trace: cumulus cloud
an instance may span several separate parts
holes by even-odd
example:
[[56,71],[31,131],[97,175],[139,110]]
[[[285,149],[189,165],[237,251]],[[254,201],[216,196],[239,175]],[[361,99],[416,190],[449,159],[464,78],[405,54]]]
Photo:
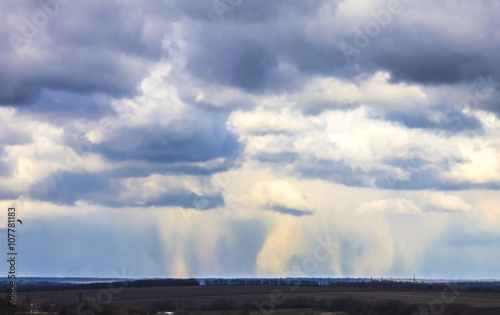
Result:
[[378,213],[385,214],[383,213],[400,215],[407,214],[421,214],[421,209],[411,201],[404,199],[386,199],[384,200],[377,200],[367,203],[362,204],[357,210],[360,214],[369,214]]
[[[73,1],[62,4],[56,1],[48,4],[44,2],[34,3],[2,3],[2,29],[1,36],[6,39],[3,49],[4,54],[0,65],[3,75],[0,103],[5,105],[31,103],[36,101],[43,89],[54,90],[61,90],[84,94],[100,92],[112,95],[130,94],[146,73],[145,66],[152,60],[158,60],[162,53],[161,42],[165,28],[147,15],[148,9],[143,10],[134,5],[122,6],[116,2],[102,4],[92,1],[85,4]],[[116,18],[112,25],[102,26],[107,19],[97,18],[112,14]]]
[[270,181],[260,182],[255,185],[252,190],[252,196],[257,205],[265,209],[273,210],[285,214],[289,214],[297,216],[306,215],[313,213],[313,209],[311,209],[306,196],[301,193],[292,183],[287,180],[278,180],[274,181]]
[[239,111],[233,112],[229,120],[232,128],[234,128],[239,134],[250,135],[255,134],[278,133],[287,133],[296,134],[302,132],[318,129],[322,127],[322,121],[318,119],[310,119],[303,117],[300,113],[296,113],[284,111],[280,112],[264,111],[258,111],[256,110],[252,112],[245,112]]
[[440,211],[463,212],[471,212],[472,206],[468,204],[458,197],[440,192],[427,192],[421,196],[424,198],[428,204],[428,208],[433,210]]

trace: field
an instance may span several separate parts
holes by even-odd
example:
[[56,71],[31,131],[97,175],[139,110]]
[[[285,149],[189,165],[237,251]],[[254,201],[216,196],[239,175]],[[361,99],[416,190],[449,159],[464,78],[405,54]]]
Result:
[[373,290],[365,288],[349,288],[313,286],[255,286],[247,285],[156,287],[128,288],[119,284],[114,284],[105,289],[27,292],[18,292],[17,299],[19,305],[36,303],[41,310],[63,312],[67,314],[77,314],[77,308],[84,314],[127,314],[122,310],[135,310],[135,314],[154,314],[160,311],[172,311],[176,310],[176,314],[319,314],[323,312],[347,312],[344,314],[500,314],[500,292],[470,292],[451,289],[420,291]]

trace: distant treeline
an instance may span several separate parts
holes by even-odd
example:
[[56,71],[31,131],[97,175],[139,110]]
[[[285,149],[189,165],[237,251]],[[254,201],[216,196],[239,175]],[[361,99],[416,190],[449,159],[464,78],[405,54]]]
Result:
[[413,290],[424,291],[440,291],[449,287],[458,287],[462,291],[487,292],[500,292],[500,282],[468,282],[432,283],[405,281],[361,279],[357,281],[352,278],[344,281],[336,278],[310,279],[311,278],[247,278],[241,279],[235,278],[233,279],[222,278],[218,279],[205,279],[203,284],[208,286],[221,285],[255,285],[302,286],[324,286],[348,288],[361,288],[383,290],[398,290],[409,291]]
[[191,278],[189,279],[151,279],[139,280],[135,280],[129,283],[128,287],[151,287],[174,286],[197,286],[201,284],[197,279]]
[[[46,282],[17,283],[17,292],[69,290],[107,289],[110,285],[114,287],[157,287],[180,286],[198,286],[202,285],[211,286],[224,286],[228,285],[237,286],[245,285],[266,286],[327,286],[331,287],[376,290],[427,291],[439,291],[449,287],[458,287],[461,291],[478,292],[500,292],[500,282],[480,282],[429,283],[408,281],[359,279],[351,278],[345,280],[336,278],[235,278],[187,279],[168,279],[148,279],[108,282],[99,282],[82,284],[74,283]],[[0,282],[0,289],[5,291],[8,287],[8,282]]]
[[[188,279],[149,279],[113,282],[101,282],[81,284],[67,283],[42,282],[22,283],[17,283],[17,291],[20,292],[47,291],[74,290],[108,289],[111,286],[116,288],[121,286],[132,287],[154,287],[177,286],[198,286],[200,285],[199,281],[193,278]],[[0,283],[0,289],[5,291],[8,287],[7,282],[3,283]]]

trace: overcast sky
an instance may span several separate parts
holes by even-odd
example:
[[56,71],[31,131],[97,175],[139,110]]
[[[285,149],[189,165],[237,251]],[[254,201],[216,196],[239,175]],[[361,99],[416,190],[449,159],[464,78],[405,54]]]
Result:
[[438,278],[500,278],[500,37],[500,3],[493,1],[353,0],[349,1],[240,0],[100,1],[0,1],[0,170],[1,246],[6,250],[7,207],[14,205],[24,225],[17,225],[18,275],[33,276],[201,277],[270,276],[354,276]]

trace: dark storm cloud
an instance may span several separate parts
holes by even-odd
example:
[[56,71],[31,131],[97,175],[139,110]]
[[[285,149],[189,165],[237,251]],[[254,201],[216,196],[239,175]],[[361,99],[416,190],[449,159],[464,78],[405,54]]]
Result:
[[[225,128],[226,114],[208,115],[206,111],[193,110],[188,117],[183,117],[165,126],[156,125],[118,128],[106,133],[104,143],[92,144],[86,139],[83,131],[70,124],[66,124],[61,139],[64,144],[72,148],[82,157],[89,153],[98,154],[113,162],[120,162],[118,167],[95,174],[80,174],[68,172],[60,172],[33,185],[28,193],[31,198],[66,205],[72,205],[80,201],[112,207],[123,207],[176,206],[185,208],[210,209],[224,205],[225,201],[220,193],[199,195],[183,189],[178,189],[144,201],[125,200],[119,195],[128,189],[119,182],[121,178],[144,177],[154,174],[207,175],[226,170],[233,166],[242,147],[235,136]],[[62,101],[54,106],[61,107],[61,113],[54,110],[52,114],[64,117],[66,104]],[[52,101],[61,95],[71,100],[79,100],[66,93],[52,93]],[[101,104],[106,104],[107,98],[96,96],[95,109],[99,109]],[[216,159],[206,164],[202,163]],[[93,118],[89,115],[85,118]]]
[[500,182],[496,181],[493,181],[481,183],[465,182],[447,178],[443,172],[439,167],[429,167],[431,168],[419,169],[411,172],[409,178],[405,180],[399,180],[386,175],[375,179],[376,188],[386,189],[405,190],[425,190],[430,189],[444,191],[453,191],[477,189],[494,190],[500,190]]
[[385,172],[378,170],[365,171],[358,167],[351,167],[347,162],[339,161],[324,160],[318,159],[320,160],[305,160],[298,162],[295,166],[295,171],[307,178],[320,178],[329,181],[343,184],[347,186],[370,187],[370,180],[374,177],[380,177],[384,176]]
[[[11,175],[13,171],[11,167],[4,162],[3,163],[2,159],[5,155],[5,150],[3,146],[1,145],[2,141],[0,141],[0,176],[3,177],[7,177]],[[17,194],[7,190],[4,190],[0,188],[0,200],[9,199],[15,199],[17,196]]]
[[221,41],[216,34],[209,36],[203,36],[196,42],[198,47],[194,47],[190,56],[188,66],[188,70],[198,77],[204,78],[207,81],[214,80],[220,84],[236,87],[247,91],[254,92],[268,88],[268,84],[275,82],[278,63],[273,51],[263,43],[256,42],[248,36],[231,36],[234,41]]
[[264,153],[258,152],[255,156],[256,159],[262,162],[267,163],[291,163],[293,162],[301,156],[297,153],[292,152],[270,153]]
[[38,119],[46,120],[56,124],[64,124],[74,119],[82,118],[92,120],[96,120],[104,116],[111,116],[114,112],[110,105],[110,98],[103,94],[99,94],[85,95],[62,91],[54,91],[44,90],[41,94],[38,100],[32,106],[19,108],[19,112],[28,115],[32,115]]
[[148,176],[151,174],[192,175],[205,176],[220,172],[226,171],[238,165],[236,160],[229,159],[215,165],[210,165],[204,166],[193,163],[179,162],[170,162],[167,164],[162,164],[154,162],[136,161],[129,161],[126,165],[117,167],[111,170],[103,172],[108,175],[115,178],[140,177]]
[[[163,11],[174,11],[177,15],[189,17],[193,19],[216,24],[229,23],[258,23],[272,21],[286,14],[289,19],[297,19],[304,15],[310,14],[316,11],[319,5],[323,4],[324,0],[313,0],[305,2],[298,0],[280,0],[270,1],[260,0],[248,1],[242,0],[230,1],[206,0],[194,1],[175,0],[168,2],[169,8]],[[334,5],[340,1],[330,1]]]
[[[0,147],[0,176],[5,177],[10,176],[11,172],[12,174],[12,169],[4,162],[2,160],[5,155],[5,150],[3,146],[1,144]],[[6,192],[4,192],[4,195],[6,196],[9,194]],[[1,194],[0,197],[1,198],[2,198]]]
[[16,123],[15,117],[8,126],[3,126],[0,135],[0,157],[4,150],[4,146],[11,145],[20,145],[29,143],[32,139],[32,137],[28,130],[23,129],[25,128],[19,128]]
[[121,161],[126,160],[139,160],[157,163],[192,162],[202,162],[221,157],[235,157],[241,148],[235,135],[229,132],[225,127],[222,120],[216,120],[201,127],[194,122],[191,130],[180,131],[170,127],[164,127],[154,126],[148,127],[126,128],[118,130],[112,133],[107,141],[94,146],[94,152],[98,152],[108,159]]
[[274,205],[269,207],[269,210],[284,214],[295,216],[297,217],[311,215],[315,213],[312,211],[301,209],[285,207],[285,206]]
[[493,80],[495,81],[492,85],[495,89],[495,91],[491,94],[492,95],[483,101],[478,100],[477,102],[472,103],[472,100],[471,103],[472,107],[478,109],[482,109],[488,111],[490,111],[496,114],[496,116],[500,118],[500,74]]
[[[200,195],[187,191],[177,191],[171,193],[165,194],[160,197],[153,200],[149,201],[144,204],[136,204],[136,206],[141,206],[171,207],[175,206],[189,209],[192,208],[199,210],[207,210],[219,207],[225,206],[225,201],[221,193],[210,195]],[[122,205],[118,205],[121,207]]]
[[[317,11],[318,7],[325,1],[319,0],[313,0],[305,2],[298,0],[280,0],[272,1],[259,0],[255,1],[241,1],[241,4],[234,6],[234,10],[229,12],[224,15],[224,19],[231,22],[237,22],[256,23],[270,21],[286,16],[290,19],[297,19],[302,16],[311,14]],[[330,1],[334,5],[340,1]]]
[[299,160],[294,166],[294,171],[301,176],[308,178],[320,178],[332,182],[355,187],[375,187],[380,189],[401,190],[424,190],[453,191],[475,189],[481,189],[500,190],[500,182],[493,181],[482,183],[476,183],[452,179],[447,176],[445,172],[449,171],[453,165],[465,162],[464,160],[457,158],[450,158],[444,159],[439,162],[429,161],[422,157],[396,158],[385,159],[382,163],[387,166],[398,169],[409,177],[402,179],[399,175],[385,169],[373,167],[368,170],[353,166],[344,161],[318,160]]
[[22,78],[16,78],[14,74],[13,75],[14,70],[4,65],[0,65],[0,105],[7,105],[16,104],[18,105],[31,103],[37,99],[40,93],[40,89],[35,83],[31,81],[27,77],[24,81]]
[[[10,175],[11,171],[9,167],[4,163],[0,161],[0,176],[5,177]],[[0,155],[1,157],[1,153]]]
[[56,204],[67,205],[74,205],[77,200],[84,200],[90,203],[95,203],[99,204],[101,200],[108,200],[116,197],[116,194],[123,188],[118,184],[114,184],[107,178],[93,174],[82,174],[67,172],[61,172],[50,176],[30,187],[29,196],[38,200],[49,201]]
[[318,115],[325,111],[330,110],[344,110],[361,106],[361,103],[345,102],[341,102],[325,100],[311,100],[313,101],[303,102],[295,105],[296,108],[300,110],[305,115],[311,115],[313,116]]
[[[498,7],[489,3],[475,4],[472,11],[467,4],[456,7],[450,3],[429,4],[430,8],[408,5],[403,0],[406,11],[392,16],[389,24],[381,27],[379,34],[372,38],[367,37],[369,42],[368,47],[355,47],[356,34],[352,26],[332,28],[333,20],[325,20],[323,27],[318,21],[321,7],[327,2],[316,2],[299,14],[293,15],[302,6],[296,2],[288,2],[285,8],[266,2],[256,1],[249,5],[245,1],[226,14],[227,20],[220,23],[201,19],[194,22],[188,36],[189,43],[187,68],[193,75],[206,81],[236,87],[252,93],[295,91],[310,75],[333,76],[355,81],[357,76],[383,71],[389,71],[393,83],[408,82],[427,85],[458,84],[471,84],[481,76],[493,75],[500,78],[500,61],[497,54],[499,43],[488,39],[494,37],[497,26],[490,11],[500,11]],[[437,22],[428,20],[429,12],[448,12],[456,11],[458,15],[469,15],[468,20],[478,22],[476,33],[461,32],[459,24],[447,25],[447,21]],[[407,126],[413,127],[449,129],[447,125],[434,125],[424,116],[420,121],[409,121],[395,114],[386,118],[404,119]],[[360,51],[352,55],[350,64],[340,46],[341,42],[346,42]],[[357,26],[362,31],[369,21],[376,21],[371,15]],[[296,69],[295,75],[291,75],[290,69],[279,67],[282,63]],[[376,13],[385,9],[386,3],[381,1]],[[262,17],[258,19],[245,18],[254,15]],[[309,32],[304,31],[304,25],[311,27]],[[266,11],[270,17],[258,14]],[[451,32],[450,28],[457,28],[457,32]],[[450,18],[451,23],[457,23]]]
[[[489,40],[496,30],[496,23],[490,19],[499,8],[489,3],[476,4],[472,12],[466,4],[452,9],[463,15],[471,11],[469,19],[479,21],[481,36],[445,31],[454,26],[427,20],[428,12],[420,7],[408,7],[404,12],[392,16],[389,24],[382,27],[379,35],[369,39],[369,45],[352,56],[353,62],[349,64],[340,46],[343,41],[355,46],[353,27],[335,26],[333,19],[324,19],[325,5],[331,6],[327,14],[335,15],[340,2],[312,1],[245,1],[231,4],[221,19],[213,1],[178,1],[151,4],[131,1],[127,3],[89,1],[83,2],[71,1],[66,4],[57,4],[58,10],[34,3],[4,2],[2,11],[11,13],[4,20],[4,27],[0,35],[6,39],[0,47],[4,53],[0,59],[0,103],[6,105],[36,102],[43,88],[83,94],[101,93],[113,96],[130,95],[144,76],[148,65],[167,55],[162,49],[162,38],[171,32],[173,21],[182,22],[185,38],[186,69],[199,80],[231,86],[253,93],[264,93],[296,90],[312,75],[341,77],[350,80],[361,74],[370,74],[383,70],[391,72],[394,82],[413,82],[425,84],[453,84],[472,81],[482,75],[499,74],[498,43]],[[36,61],[5,43],[12,33],[20,36],[38,12],[49,12],[51,16],[43,27],[33,27],[35,35],[26,42],[40,52]],[[397,114],[387,115],[387,119],[403,119],[406,126],[436,127],[422,116],[422,121],[408,121]],[[430,4],[430,12],[450,10],[451,3]],[[362,30],[374,18],[370,17],[356,26]],[[377,13],[388,5],[382,0]]]
[[[44,179],[30,188],[29,197],[37,200],[46,201],[56,204],[73,206],[78,201],[84,201],[88,203],[112,207],[171,207],[176,206],[184,208],[195,208],[200,210],[211,209],[225,204],[224,200],[221,194],[201,195],[179,188],[142,202],[138,200],[127,200],[119,195],[126,190],[126,187],[118,181],[101,174],[82,174],[67,172],[61,172]],[[197,207],[195,201],[199,199],[203,199],[203,207]]]
[[[3,189],[0,189],[0,200],[6,200],[17,199],[19,195],[17,192],[8,191]],[[5,169],[1,170],[2,166],[0,166],[0,173],[1,176],[5,176],[7,171]],[[3,175],[1,172],[4,171]]]
[[391,172],[386,172],[381,176],[374,178],[376,187],[384,189],[397,189],[420,190],[425,189],[448,190],[459,190],[459,187],[466,187],[468,183],[462,183],[451,180],[445,176],[445,172],[450,170],[452,166],[466,161],[457,157],[451,158],[445,158],[438,162],[434,161],[430,161],[426,159],[427,152],[411,152],[407,158],[387,158],[383,160],[383,164],[396,168],[401,172],[409,176],[409,178],[402,179]]
[[[471,131],[480,132],[483,130],[481,122],[474,116],[469,116],[457,109],[444,106],[435,106],[437,107],[430,108],[416,109],[409,111],[401,109],[371,110],[368,117],[372,118],[397,122],[408,128],[433,129],[452,132],[460,132]],[[441,114],[444,118],[437,120],[432,117]]]
[[[146,5],[143,9],[138,2],[125,5],[111,1],[105,3],[97,1],[70,1],[64,5],[56,1],[39,2],[1,2],[0,7],[3,14],[0,30],[0,37],[4,39],[0,51],[0,104],[9,105],[32,103],[36,101],[43,89],[70,91],[76,93],[87,94],[99,92],[115,96],[130,94],[146,73],[146,67],[150,61],[158,60],[162,55],[161,40],[168,29],[165,24],[151,18]],[[37,54],[26,53],[31,50],[37,51]]]
[[[50,8],[33,2],[5,1],[0,4],[0,67],[0,105],[15,106],[20,113],[36,116],[64,126],[63,142],[75,149],[86,130],[71,130],[71,123],[80,118],[94,120],[114,114],[110,106],[112,100],[136,95],[139,85],[155,62],[169,59],[168,51],[182,55],[182,63],[173,65],[172,76],[180,72],[185,78],[178,86],[200,81],[205,88],[215,85],[233,87],[257,96],[300,92],[312,77],[334,77],[358,84],[361,77],[368,77],[379,71],[389,71],[393,83],[412,83],[460,88],[474,86],[479,77],[493,76],[493,89],[500,80],[499,44],[496,40],[498,7],[490,3],[462,4],[457,13],[478,24],[477,31],[471,35],[462,31],[459,24],[448,25],[446,20],[435,21],[429,13],[450,11],[451,3],[431,3],[426,10],[417,8],[393,17],[389,24],[348,62],[340,46],[343,41],[355,46],[353,25],[345,26],[332,19],[340,2],[312,1],[245,1],[224,13],[224,20],[211,1],[190,2],[178,0],[162,3],[99,1],[73,1]],[[118,177],[143,176],[159,173],[208,175],[231,167],[242,150],[236,136],[226,129],[227,112],[202,109],[165,126],[156,125],[121,127],[106,134],[104,142],[93,145],[91,151],[110,161],[126,164],[106,173],[110,178],[92,174],[79,175],[68,173],[64,185],[56,185],[51,178],[33,186],[30,194],[33,198],[73,205],[80,197],[89,202],[118,206],[107,194],[118,194],[123,188],[116,182]],[[300,155],[293,153],[259,154],[255,158],[266,163],[294,162],[297,173],[309,178],[319,178],[352,186],[391,188],[385,181],[386,171],[375,169],[366,171],[341,161],[300,161]],[[376,105],[377,118],[398,122],[409,128],[437,129],[454,132],[482,132],[479,120],[452,109],[454,105],[444,104],[430,108],[394,109]],[[393,183],[395,189],[454,189],[483,186],[478,184],[456,183],[445,179],[439,167],[426,169],[424,162],[412,172],[410,180]],[[181,191],[178,196],[166,195],[147,205],[181,205],[197,195]],[[354,108],[361,104],[298,104],[307,114],[316,114],[325,109]],[[486,99],[481,99],[481,108],[500,114],[500,93],[496,90]],[[22,143],[31,140],[22,133],[8,131],[0,137],[5,144]],[[49,16],[45,26],[33,26],[33,17],[41,12]],[[194,163],[226,158],[220,166],[204,167]],[[256,105],[243,102],[230,108],[247,109]],[[193,96],[179,87],[181,99]],[[223,198],[214,197],[212,206],[223,204]],[[437,121],[431,117],[443,113],[445,118]],[[200,102],[200,107],[213,108],[213,104]],[[482,185],[498,189],[496,182]],[[168,48],[163,47],[164,39],[172,42]],[[367,20],[356,26],[363,30]],[[29,27],[33,36],[25,37]],[[380,11],[387,3],[380,1]],[[327,3],[332,10],[324,10]]]
[[[411,21],[402,16],[398,22],[390,24],[379,37],[374,38],[369,47],[361,52],[355,60],[366,66],[389,71],[392,75],[393,81],[398,82],[402,81],[419,83],[427,85],[440,84],[453,84],[463,82],[472,82],[480,76],[485,76],[493,73],[499,73],[500,68],[491,63],[498,59],[494,54],[494,50],[498,48],[498,43],[489,41],[489,35],[481,38],[468,38],[461,32],[451,33],[447,31],[451,25],[445,25],[446,21],[441,25],[426,23],[424,11],[419,11],[417,17]],[[496,26],[490,25],[481,30],[487,34],[493,36]],[[480,6],[484,10],[489,10],[489,6],[485,3]],[[489,13],[486,18],[494,16]],[[440,8],[444,11],[448,8]],[[476,16],[471,18],[480,19]]]
[[[376,104],[369,104],[370,107],[366,109],[368,118],[388,121],[392,121],[400,124],[410,129],[432,129],[454,133],[472,131],[479,133],[483,131],[483,127],[481,122],[477,117],[464,114],[458,105],[451,104],[439,105],[428,108],[424,107],[420,108],[416,107],[410,109],[402,107],[389,108]],[[306,115],[317,115],[327,110],[343,110],[362,107],[366,105],[360,102],[351,103],[345,102],[344,103],[323,101],[314,101],[306,103],[302,103],[296,106]],[[493,102],[489,102],[484,104],[482,108],[486,110],[496,108],[493,106],[488,106]],[[436,115],[441,118],[435,119]]]
[[413,43],[415,50],[407,53],[399,51],[391,54],[387,51],[388,54],[382,54],[386,51],[380,52],[380,55],[374,56],[373,61],[375,64],[379,65],[381,69],[389,70],[393,75],[393,82],[405,81],[431,85],[436,84],[451,84],[475,80],[477,77],[491,73],[487,63],[474,53],[473,55],[459,54],[451,49],[446,47],[425,47],[426,51],[417,48],[417,43]]
[[[275,2],[256,1],[246,7],[244,3],[232,12],[227,23],[218,23],[208,22],[192,23],[193,31],[189,33],[188,38],[192,46],[188,48],[188,60],[187,69],[195,76],[204,80],[234,87],[253,93],[276,92],[298,88],[304,81],[309,73],[332,74],[332,68],[346,68],[343,55],[330,40],[324,41],[318,38],[312,38],[304,34],[303,25],[314,19],[321,1],[312,2],[306,5],[294,1],[284,4],[279,1]],[[288,68],[279,68],[280,62],[290,65],[299,69],[299,74]],[[247,21],[243,16],[260,16],[260,18]],[[287,26],[283,27],[284,19]],[[267,14],[260,15],[263,11]]]
[[[436,163],[426,160],[421,151],[420,154],[414,154],[410,153],[408,157],[403,158],[397,157],[391,157],[383,159],[384,164],[400,168],[410,172],[434,165]],[[450,163],[449,161],[447,165],[441,165],[444,167],[449,168]],[[458,162],[460,161],[455,161]]]
[[[494,36],[498,26],[494,16],[500,12],[500,7],[492,2],[483,2],[479,5],[473,5],[465,3],[458,5],[453,2],[429,2],[424,6],[414,6],[410,8],[403,2],[404,12],[391,16],[390,22],[385,25],[379,24],[381,30],[377,36],[369,36],[366,31],[366,27],[370,21],[376,21],[375,16],[360,25],[357,32],[343,38],[346,42],[360,51],[349,55],[362,71],[385,70],[391,72],[393,82],[413,82],[426,85],[445,84],[454,84],[464,82],[472,82],[480,76],[486,76],[493,73],[500,73],[497,51],[500,43],[491,40]],[[446,14],[453,11],[454,16],[447,19],[434,20],[428,18],[440,13]],[[356,46],[355,38],[364,38],[368,42],[367,47]],[[468,21],[474,27],[465,32],[463,22],[458,16]],[[379,10],[373,12],[379,12],[385,9],[382,2]]]

